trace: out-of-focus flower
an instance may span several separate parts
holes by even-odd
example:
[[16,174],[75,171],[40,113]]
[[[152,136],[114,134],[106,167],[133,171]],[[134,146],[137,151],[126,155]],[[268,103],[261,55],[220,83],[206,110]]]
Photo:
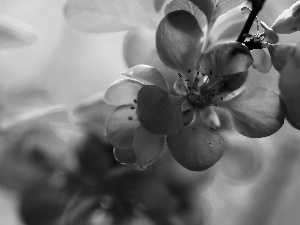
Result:
[[36,35],[32,32],[32,28],[22,22],[4,15],[0,15],[0,49],[4,49],[8,48],[25,46],[28,45],[33,44],[37,39]]
[[[213,171],[209,171],[202,173],[191,172],[179,166],[171,156],[165,153],[160,162],[143,173],[127,166],[120,165],[115,159],[112,145],[103,140],[103,134],[98,134],[102,130],[93,128],[104,126],[104,120],[102,120],[112,108],[104,102],[101,95],[96,94],[79,105],[74,111],[74,115],[78,121],[78,125],[82,127],[85,134],[77,141],[76,147],[79,164],[78,170],[71,172],[68,177],[69,178],[64,190],[72,196],[62,218],[69,219],[70,223],[75,224],[82,224],[100,217],[102,223],[105,217],[110,221],[108,224],[130,224],[134,222],[138,219],[157,224],[171,224],[175,221],[180,224],[205,224],[208,215],[207,212],[206,199],[199,198],[199,194],[209,185],[213,177]],[[92,123],[98,123],[97,127]]]
[[[131,143],[139,139],[136,135],[139,130],[138,126],[146,128],[147,132],[147,137],[155,134],[158,138],[156,144],[161,150],[163,137],[167,135],[167,144],[175,159],[182,165],[191,170],[203,170],[209,168],[222,156],[224,141],[214,130],[221,125],[213,108],[216,106],[226,110],[230,114],[236,130],[247,137],[263,137],[273,134],[282,126],[284,118],[279,96],[275,91],[260,87],[246,89],[238,95],[232,98],[227,95],[241,87],[247,77],[247,70],[252,63],[252,58],[248,49],[240,43],[231,42],[215,45],[203,54],[202,49],[202,43],[203,33],[197,21],[193,15],[186,11],[181,10],[172,12],[166,15],[159,25],[156,34],[156,44],[159,57],[165,65],[179,72],[179,78],[174,87],[176,95],[170,95],[162,76],[156,69],[145,66],[136,66],[123,73],[130,78],[121,80],[112,84],[105,94],[106,102],[113,105],[122,105],[110,117],[107,122],[107,137],[112,144],[124,149],[133,148],[135,154],[135,146]],[[152,163],[154,159],[148,156],[152,154],[144,149],[147,145],[143,144],[141,152]],[[151,153],[157,158],[160,152],[157,148]],[[155,139],[151,139],[152,146],[155,146]],[[146,136],[144,136],[139,140],[144,140]],[[121,128],[124,132],[120,132]]]
[[0,136],[1,143],[0,168],[1,166],[0,182],[3,186],[7,187],[14,191],[22,192],[35,185],[46,182],[57,171],[72,167],[72,159],[68,153],[67,144],[57,128],[57,125],[64,123],[69,123],[68,117],[64,106],[54,106],[46,108],[39,109],[16,116],[8,118],[2,118],[0,127],[1,137]]

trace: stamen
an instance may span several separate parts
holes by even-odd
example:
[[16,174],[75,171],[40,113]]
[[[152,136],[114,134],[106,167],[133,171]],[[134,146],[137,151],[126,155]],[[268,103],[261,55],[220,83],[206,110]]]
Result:
[[188,90],[185,85],[183,81],[183,75],[180,73],[178,73],[178,75],[180,79],[180,81],[185,90],[186,94],[188,94]]

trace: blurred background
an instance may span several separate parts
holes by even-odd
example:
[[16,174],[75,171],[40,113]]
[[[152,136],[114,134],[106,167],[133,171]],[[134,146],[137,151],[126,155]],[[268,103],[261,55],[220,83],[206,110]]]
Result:
[[[31,45],[15,48],[0,49],[0,98],[5,108],[2,114],[17,113],[28,110],[32,105],[39,106],[45,106],[55,104],[64,104],[70,112],[83,100],[93,94],[105,91],[113,81],[122,77],[121,73],[128,68],[123,57],[123,43],[125,32],[102,34],[86,34],[72,30],[65,20],[63,13],[64,0],[0,0],[0,16],[7,16],[22,21],[37,37],[37,41]],[[298,225],[300,221],[300,160],[299,153],[300,139],[299,132],[291,127],[286,123],[280,131],[267,138],[256,140],[228,134],[229,143],[224,156],[217,165],[209,170],[214,174],[214,178],[201,194],[207,199],[205,224],[220,225],[268,225]],[[7,189],[0,189],[0,223],[4,225],[19,225],[23,224],[17,212],[18,204],[18,196],[13,194]],[[267,0],[264,10],[259,14],[259,19],[270,25],[284,9],[289,8],[294,1]],[[246,85],[263,85],[277,90],[278,75],[274,68],[267,74],[260,74],[252,68]],[[300,42],[300,33],[295,33],[291,35],[280,35],[280,42]]]

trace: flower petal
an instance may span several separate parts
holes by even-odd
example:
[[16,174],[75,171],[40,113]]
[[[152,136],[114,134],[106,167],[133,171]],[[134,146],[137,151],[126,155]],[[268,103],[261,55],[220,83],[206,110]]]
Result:
[[170,13],[166,15],[160,23],[157,29],[156,36],[156,45],[159,57],[164,64],[173,69],[185,73],[188,69],[195,68],[197,62],[195,60],[199,58],[201,51],[202,44],[200,41],[203,35],[203,33],[199,26],[198,22],[192,14],[184,10],[178,10]]
[[135,99],[137,98],[138,91],[142,88],[143,84],[143,83],[137,80],[133,79],[119,79],[112,83],[105,93],[104,97],[104,101],[109,104],[112,105],[120,105],[133,104]]
[[272,64],[270,56],[262,49],[255,49],[251,51],[252,56],[254,60],[253,64],[252,66],[260,72],[263,73],[267,73],[271,70],[272,66]]
[[128,149],[122,149],[114,147],[113,152],[115,159],[122,164],[126,164],[130,165],[136,163],[136,160],[134,152],[132,148]]
[[287,116],[289,121],[295,128],[300,129],[300,95],[299,91],[300,83],[300,75],[299,58],[293,57],[289,57],[288,61],[281,71],[281,75],[279,81],[279,89],[280,87],[282,97],[286,105],[287,111],[288,116]]
[[222,137],[209,128],[204,125],[200,114],[197,110],[193,121],[175,134],[167,136],[167,142],[169,149],[173,155],[176,160],[184,167],[190,170],[197,171],[201,171],[207,169],[213,165],[220,159],[223,154],[224,150],[224,145],[225,143]]
[[168,92],[168,87],[166,82],[164,78],[160,72],[157,69],[147,65],[137,65],[122,73],[122,74],[130,78],[135,79],[145,84],[150,84],[155,85],[159,87],[165,91]]
[[135,137],[134,135],[133,149],[136,159],[137,164],[143,169],[147,168],[151,165],[158,159],[164,148],[165,144],[165,136],[157,134],[152,133],[148,131],[141,125],[136,129]]
[[[205,87],[207,89],[211,89],[220,87],[220,84],[226,79],[232,75],[241,74],[245,75],[245,73],[253,62],[251,54],[247,47],[240,43],[236,42],[228,42],[224,43],[218,44],[213,47],[207,52],[203,55],[200,61],[200,71],[208,76],[209,81]],[[236,76],[236,79],[240,79],[245,80],[245,76]]]
[[134,135],[136,128],[139,124],[138,120],[136,118],[136,111],[131,109],[131,106],[126,105],[128,106],[121,106],[115,109],[113,113],[111,114],[106,123],[106,136],[110,143],[114,145],[114,146],[118,148],[127,149],[132,148]]
[[283,34],[290,34],[292,33],[300,30],[300,1],[298,1],[292,5],[289,9],[284,10],[282,14],[276,19],[272,26],[272,28],[276,33]]
[[[213,29],[211,33],[210,34],[210,38],[215,39],[214,43],[215,42],[226,39],[232,39],[237,37],[245,24],[246,18],[245,18],[231,22],[230,23],[228,26],[223,27],[215,27],[218,29]],[[224,24],[219,24],[222,25],[224,26]]]
[[138,120],[142,123],[145,128],[151,132],[164,135],[171,134],[175,132],[183,127],[183,121],[181,111],[181,105],[185,99],[183,97],[170,95],[157,86],[151,85],[146,85],[138,92],[137,105],[137,110]]
[[276,44],[268,47],[269,52],[271,57],[272,63],[274,67],[277,71],[281,72],[282,68],[289,62],[289,58],[291,57],[295,57],[295,54],[297,54],[297,56],[296,57],[300,55],[299,53],[296,53],[297,49],[297,44],[295,43],[290,43],[286,44]]
[[167,66],[163,64],[159,57],[156,49],[155,38],[155,33],[145,29],[136,29],[134,30],[129,30],[127,34],[125,35],[123,45],[123,52],[124,58],[126,63],[129,68],[135,66],[139,64],[143,64],[151,66],[157,69],[164,77],[169,87],[172,87],[177,77],[178,76],[174,76],[174,71],[170,70]]
[[128,31],[124,37],[123,46],[123,53],[124,59],[128,67],[132,67],[139,64],[145,64],[150,65],[146,62],[149,61],[148,56],[149,56],[154,52],[152,51],[156,51],[155,40],[155,32],[147,29],[132,29]]
[[277,33],[271,28],[267,26],[264,22],[261,21],[260,23],[261,25],[264,29],[264,41],[265,41],[269,43],[274,44],[278,42],[279,41],[279,37]]
[[281,100],[279,94],[272,90],[262,87],[251,87],[253,88],[248,88],[243,91],[238,95],[230,100],[221,102],[218,103],[218,106],[222,107],[228,110],[231,114],[234,125],[236,130],[243,135],[248,137],[255,138],[259,138],[268,136],[276,132],[283,125],[285,116],[284,108],[281,103]]

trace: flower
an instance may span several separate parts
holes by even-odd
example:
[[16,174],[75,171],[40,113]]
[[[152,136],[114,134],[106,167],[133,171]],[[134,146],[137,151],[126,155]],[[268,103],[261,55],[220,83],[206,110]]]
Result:
[[[221,110],[227,113],[232,121],[236,130],[247,137],[262,137],[270,135],[277,131],[282,126],[284,119],[284,111],[280,104],[280,98],[277,92],[261,87],[247,88],[236,96],[231,98],[229,94],[242,86],[247,76],[247,70],[253,61],[248,48],[239,42],[228,42],[215,45],[203,54],[202,49],[202,43],[203,33],[195,17],[187,11],[182,10],[172,12],[166,15],[159,25],[156,34],[156,45],[159,57],[164,64],[170,68],[179,72],[179,80],[174,87],[176,94],[172,95],[168,89],[162,75],[154,68],[143,65],[134,66],[123,74],[130,78],[117,81],[111,85],[105,94],[104,99],[108,104],[120,105],[109,118],[106,125],[108,140],[119,149],[133,149],[134,154],[143,159],[147,166],[154,162],[162,151],[165,139],[169,149],[177,161],[183,166],[191,170],[205,170],[217,162],[223,154],[224,146],[224,139],[215,131],[220,125],[219,117],[215,110]],[[139,143],[138,148],[135,143]]]
[[[162,135],[149,132],[139,121],[136,114],[137,104],[137,95],[139,91],[143,86],[154,85],[168,92],[168,87],[162,75],[154,68],[147,66],[141,65],[132,68],[124,73],[130,78],[126,79],[118,80],[111,85],[104,95],[104,100],[109,104],[118,106],[110,116],[106,123],[106,137],[115,147],[115,156],[124,163],[128,164],[132,164],[136,161],[137,165],[142,169],[144,169],[153,163],[158,157],[164,148],[165,142],[165,135]],[[126,152],[126,159],[122,156],[125,150]],[[144,151],[147,151],[149,154],[145,156]]]

